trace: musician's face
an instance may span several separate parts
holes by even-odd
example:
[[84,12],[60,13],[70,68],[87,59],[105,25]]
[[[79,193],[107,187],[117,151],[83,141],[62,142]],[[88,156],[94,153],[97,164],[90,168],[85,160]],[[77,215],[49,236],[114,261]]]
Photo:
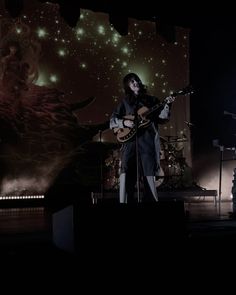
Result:
[[139,84],[133,77],[128,83],[128,85],[133,92],[137,95],[140,89]]
[[13,45],[12,44],[9,48],[10,52],[10,54],[15,54],[17,52],[17,48]]

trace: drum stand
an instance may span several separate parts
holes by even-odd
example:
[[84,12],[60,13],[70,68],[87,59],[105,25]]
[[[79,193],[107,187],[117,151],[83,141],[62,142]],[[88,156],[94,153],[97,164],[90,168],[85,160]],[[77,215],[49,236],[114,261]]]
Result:
[[105,197],[104,196],[104,186],[103,182],[104,184],[103,173],[103,163],[102,148],[102,130],[99,130],[99,135],[100,151],[100,190],[101,198]]

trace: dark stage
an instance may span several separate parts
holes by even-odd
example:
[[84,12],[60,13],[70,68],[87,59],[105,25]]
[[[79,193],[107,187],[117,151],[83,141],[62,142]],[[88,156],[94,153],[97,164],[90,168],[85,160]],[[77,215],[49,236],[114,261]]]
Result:
[[[208,199],[187,197],[189,199],[161,199],[159,203],[140,203],[126,206],[110,200],[101,200],[96,204],[92,204],[91,199],[87,203],[75,201],[69,203],[65,201],[53,206],[45,200],[40,203],[25,202],[20,205],[16,203],[1,205],[0,214],[0,253],[2,278],[24,282],[27,276],[35,286],[57,290],[63,288],[74,290],[78,288],[96,289],[119,282],[118,287],[131,285],[133,289],[150,281],[152,285],[158,283],[159,288],[162,284],[165,289],[178,288],[186,284],[187,279],[190,285],[199,276],[204,277],[198,285],[209,283],[207,277],[217,275],[219,269],[228,269],[236,261],[233,254],[236,246],[236,222],[232,214],[232,202],[222,202],[220,214],[218,203],[216,207],[213,198]],[[21,284],[18,288],[25,286]]]
[[87,203],[73,200],[69,203],[65,201],[55,206],[45,200],[40,202],[26,201],[19,202],[14,201],[2,202],[0,212],[0,250],[1,261],[7,262],[10,258],[11,262],[23,260],[31,263],[33,258],[35,265],[42,263],[54,267],[55,261],[65,263],[88,263],[109,262],[110,258],[118,262],[120,258],[154,260],[164,256],[167,261],[178,259],[180,263],[184,263],[187,256],[193,259],[192,254],[196,252],[204,255],[209,251],[208,247],[221,247],[220,259],[227,255],[226,250],[234,247],[236,242],[236,222],[232,213],[233,207],[232,202],[222,202],[219,210],[219,202],[215,206],[214,199],[207,199],[183,196],[183,198],[166,198],[162,197],[158,203],[119,204],[116,199],[101,199],[94,205],[90,199]]

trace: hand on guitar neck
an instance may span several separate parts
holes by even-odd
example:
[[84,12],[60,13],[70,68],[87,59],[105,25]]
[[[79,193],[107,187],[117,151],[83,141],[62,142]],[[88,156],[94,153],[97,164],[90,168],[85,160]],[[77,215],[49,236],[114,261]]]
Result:
[[171,95],[167,97],[166,97],[164,101],[164,103],[170,104],[174,102],[175,98],[175,96],[171,96]]

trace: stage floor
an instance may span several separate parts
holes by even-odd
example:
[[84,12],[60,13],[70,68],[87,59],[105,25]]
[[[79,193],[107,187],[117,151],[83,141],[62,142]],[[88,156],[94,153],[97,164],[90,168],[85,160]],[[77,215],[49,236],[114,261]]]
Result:
[[[28,257],[37,253],[49,253],[53,257],[52,253],[67,253],[71,255],[75,254],[78,250],[78,244],[82,244],[83,251],[93,251],[99,251],[103,251],[100,246],[106,248],[107,243],[111,243],[111,247],[117,248],[116,241],[116,236],[131,242],[132,246],[134,240],[145,241],[156,244],[156,239],[170,240],[180,246],[182,242],[186,244],[197,241],[209,240],[212,237],[222,239],[236,240],[236,220],[233,215],[233,209],[232,202],[221,202],[220,209],[218,202],[216,207],[213,201],[199,200],[194,198],[190,200],[178,202],[174,200],[162,203],[157,206],[154,204],[125,207],[115,203],[102,203],[86,205],[77,203],[66,204],[59,207],[43,206],[8,207],[0,208],[0,257],[3,258],[7,256],[13,257],[21,255]],[[133,236],[133,241],[129,235]],[[169,246],[169,242],[165,244]],[[100,244],[99,248],[96,244]]]
[[[75,275],[74,269],[83,271],[89,267],[88,275],[92,277],[100,273],[102,264],[106,271],[114,271],[129,264],[136,270],[135,265],[144,263],[147,267],[157,267],[169,275],[170,267],[174,273],[179,272],[179,268],[188,270],[199,263],[198,268],[207,263],[223,263],[231,259],[231,254],[236,246],[236,219],[232,218],[232,202],[221,202],[221,210],[211,201],[206,201],[194,199],[190,202],[177,202],[173,200],[157,205],[153,204],[127,207],[114,203],[102,203],[86,205],[77,203],[72,203],[61,206],[49,207],[44,204],[40,206],[10,207],[0,208],[0,256],[2,268],[9,265],[13,267],[25,266],[34,272],[42,268],[44,273],[53,273],[54,276]],[[219,253],[214,257],[213,252],[218,249]]]

